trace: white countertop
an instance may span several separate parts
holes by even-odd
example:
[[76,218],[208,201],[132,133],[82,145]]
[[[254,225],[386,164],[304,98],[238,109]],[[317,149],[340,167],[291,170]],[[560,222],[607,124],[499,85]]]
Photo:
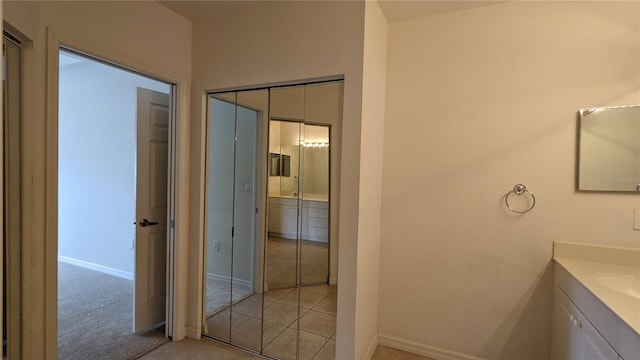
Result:
[[637,333],[640,334],[640,299],[620,293],[605,286],[595,279],[599,275],[603,275],[612,274],[630,276],[640,278],[640,268],[636,267],[596,262],[588,260],[583,260],[564,258],[554,258],[554,260],[564,268],[577,280],[623,321]]
[[636,297],[611,289],[598,280],[599,275],[613,275],[640,279],[640,249],[630,249],[592,245],[567,243],[555,243],[554,248],[554,260],[568,272],[617,316],[640,336],[640,299]]

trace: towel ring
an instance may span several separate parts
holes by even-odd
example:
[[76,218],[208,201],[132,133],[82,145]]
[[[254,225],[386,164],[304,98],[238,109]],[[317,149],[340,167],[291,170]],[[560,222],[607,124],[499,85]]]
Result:
[[[508,193],[505,197],[505,203],[509,210],[515,213],[522,214],[526,213],[530,211],[535,207],[536,199],[533,193],[527,189],[525,185],[521,184],[518,184],[514,186],[513,190]],[[513,193],[517,195],[521,195],[525,193],[529,194],[532,200],[532,202],[529,208],[523,211],[519,211],[511,207],[509,203],[509,196]]]

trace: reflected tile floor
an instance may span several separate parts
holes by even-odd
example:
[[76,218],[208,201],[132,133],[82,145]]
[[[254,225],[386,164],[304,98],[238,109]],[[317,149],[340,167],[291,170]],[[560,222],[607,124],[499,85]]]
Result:
[[[212,340],[193,340],[188,338],[181,341],[167,343],[138,358],[142,360],[194,360],[205,359],[228,360],[258,360],[264,358]],[[406,352],[382,346],[378,346],[371,360],[431,360],[431,359]],[[327,359],[324,356],[320,359]],[[333,352],[330,357],[333,358]],[[324,347],[321,352],[325,351]],[[346,359],[337,359],[340,360],[348,360]]]
[[[337,307],[337,286],[317,285],[303,287],[299,289],[281,289],[269,291],[264,294],[264,312],[260,312],[263,304],[262,295],[255,294],[219,312],[207,319],[207,335],[245,347],[258,352],[262,343],[264,354],[283,360],[294,360],[298,349],[300,359],[315,360],[333,359],[335,350],[336,315]],[[295,346],[298,335],[300,342],[299,349]],[[261,340],[261,323],[264,327],[264,333]]]
[[[285,287],[290,287],[295,285],[297,244],[296,240],[286,239],[270,235],[268,239],[266,269],[268,286],[273,289]],[[303,284],[322,283],[327,282],[328,272],[328,244],[309,240],[302,240],[301,263],[301,275]]]

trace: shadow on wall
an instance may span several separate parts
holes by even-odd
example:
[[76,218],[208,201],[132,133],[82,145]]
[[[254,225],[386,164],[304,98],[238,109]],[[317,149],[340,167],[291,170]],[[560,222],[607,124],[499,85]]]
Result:
[[[523,295],[495,333],[491,337],[478,356],[485,359],[502,359],[506,360],[517,359],[524,360],[528,359],[535,360],[550,358],[551,348],[550,350],[551,332],[553,281],[553,261],[550,261],[544,269]],[[532,324],[542,331],[532,334]]]

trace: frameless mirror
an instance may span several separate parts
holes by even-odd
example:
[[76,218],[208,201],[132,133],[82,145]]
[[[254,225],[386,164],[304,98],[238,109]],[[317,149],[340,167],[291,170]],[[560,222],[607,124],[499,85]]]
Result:
[[625,106],[623,107],[608,107],[581,109],[580,114],[578,190],[601,191],[640,192],[640,106]]

